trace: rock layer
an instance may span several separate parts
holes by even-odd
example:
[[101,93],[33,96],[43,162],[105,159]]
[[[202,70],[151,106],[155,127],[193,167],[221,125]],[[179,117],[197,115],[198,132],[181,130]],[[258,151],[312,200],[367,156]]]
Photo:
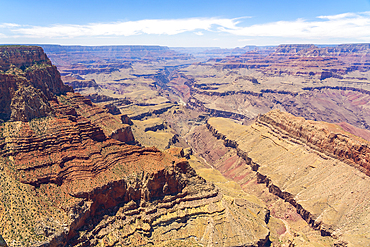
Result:
[[61,80],[60,75],[55,66],[52,66],[40,47],[16,47],[0,47],[0,78],[1,82],[0,89],[0,119],[4,120],[21,121],[28,121],[34,118],[38,118],[47,116],[53,113],[48,100],[55,99],[55,95],[74,91],[71,87],[65,86]]
[[248,121],[255,118],[260,114],[264,114],[273,109],[279,109],[307,119],[329,122],[346,122],[357,127],[370,129],[369,106],[369,73],[370,50],[368,44],[353,44],[351,45],[340,45],[333,47],[317,47],[313,45],[281,45],[266,53],[262,48],[249,51],[242,55],[210,60],[206,63],[193,64],[185,68],[179,69],[178,74],[182,76],[180,81],[176,78],[170,79],[172,89],[176,91],[178,95],[186,95],[186,106],[194,110],[208,112],[211,116],[232,118],[237,120]]
[[257,120],[258,123],[268,125],[273,129],[280,132],[280,135],[287,135],[318,151],[350,164],[354,166],[369,176],[370,174],[370,153],[369,142],[362,140],[339,128],[335,125],[331,125],[322,122],[308,121],[302,118],[293,117],[293,115],[276,110],[260,116]]
[[[265,115],[260,116],[256,122],[249,126],[242,126],[230,120],[219,118],[212,118],[208,120],[207,128],[213,136],[222,140],[224,146],[231,148],[230,152],[222,153],[222,149],[203,150],[201,145],[195,146],[195,151],[201,154],[207,159],[215,158],[218,162],[215,167],[228,177],[240,183],[246,191],[255,190],[254,180],[257,184],[265,184],[271,194],[275,195],[292,205],[296,211],[312,228],[320,231],[322,236],[332,236],[337,244],[360,246],[365,246],[369,244],[369,225],[366,220],[369,216],[368,189],[369,177],[360,171],[362,166],[352,164],[354,156],[341,156],[354,143],[362,143],[366,145],[366,141],[355,137],[348,133],[346,138],[342,136],[344,131],[340,127],[324,123],[313,123],[276,110]],[[313,138],[301,139],[306,133]],[[363,158],[354,160],[361,162]],[[334,143],[329,146],[331,139]],[[317,139],[319,135],[323,139]],[[298,132],[303,134],[299,137]],[[337,136],[332,135],[337,132]]]
[[[266,224],[269,218],[269,211],[261,205],[238,198],[227,197],[222,194],[217,187],[201,178],[183,157],[175,157],[176,151],[164,153],[153,147],[149,148],[134,146],[135,141],[129,124],[133,122],[126,116],[109,114],[110,108],[102,109],[79,94],[73,93],[71,88],[61,83],[59,74],[39,48],[11,47],[25,53],[32,51],[32,58],[41,57],[37,61],[26,56],[23,62],[19,59],[10,59],[14,64],[4,64],[5,71],[0,71],[2,103],[5,107],[2,113],[3,122],[0,127],[0,217],[4,223],[0,228],[1,235],[10,242],[12,246],[93,246],[97,245],[112,246],[165,245],[173,243],[231,246],[261,246],[269,241],[269,231]],[[8,54],[6,49],[2,47],[1,55]]]

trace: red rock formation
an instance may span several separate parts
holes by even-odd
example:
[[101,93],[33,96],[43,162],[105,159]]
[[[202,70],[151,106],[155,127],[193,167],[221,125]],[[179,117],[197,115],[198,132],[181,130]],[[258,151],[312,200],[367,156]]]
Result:
[[[355,169],[356,168],[367,174],[366,165],[368,154],[368,142],[346,132],[336,124],[330,124],[321,122],[307,121],[302,118],[295,117],[290,114],[275,110],[258,117],[255,123],[248,126],[240,125],[228,119],[216,118],[210,118],[207,123],[207,129],[203,126],[194,128],[188,136],[189,143],[194,149],[199,154],[227,177],[240,183],[243,189],[249,192],[256,193],[270,205],[272,215],[279,217],[273,209],[276,204],[273,198],[265,195],[266,191],[260,191],[257,185],[264,184],[270,193],[277,196],[294,207],[296,211],[312,228],[320,231],[321,236],[332,236],[336,239],[334,245],[344,244],[360,246],[365,246],[369,245],[367,216],[369,212],[361,208],[368,208],[368,192],[369,177]],[[360,145],[363,149],[361,154],[357,151]],[[353,239],[354,231],[358,232]],[[288,221],[286,214],[283,219]]]
[[[246,202],[235,205],[224,200],[216,187],[198,176],[185,159],[181,157],[175,157],[170,154],[178,151],[161,152],[155,148],[145,148],[126,144],[135,142],[129,125],[122,122],[130,123],[130,119],[109,113],[109,108],[102,109],[61,83],[59,74],[49,61],[32,64],[15,61],[17,66],[24,67],[24,71],[13,64],[5,71],[0,71],[1,98],[0,103],[3,107],[1,118],[6,121],[0,125],[0,175],[7,178],[6,184],[0,181],[1,188],[14,188],[22,193],[23,198],[2,204],[18,217],[27,211],[28,207],[32,208],[32,218],[23,219],[19,222],[13,222],[13,215],[4,236],[17,241],[22,245],[26,239],[36,246],[91,246],[101,244],[111,240],[113,230],[119,238],[111,245],[143,245],[162,242],[163,235],[173,237],[172,229],[177,231],[179,225],[188,229],[182,233],[185,238],[196,236],[204,243],[218,241],[230,245],[262,245],[268,241],[269,234],[265,220],[268,216],[268,211],[257,205],[253,207],[253,220],[238,219],[226,212],[240,208],[241,214],[252,215],[245,207]],[[218,232],[216,236],[207,234],[209,228],[205,223],[204,215],[217,218],[217,224],[227,225],[227,229],[232,229],[233,224],[239,225],[235,233],[248,236],[224,238],[225,233],[209,225]],[[186,223],[198,220],[200,227]],[[26,233],[21,229],[24,225],[30,230]],[[43,52],[39,48],[35,48],[35,54]],[[203,228],[203,233],[195,232],[199,227]],[[25,195],[32,200],[25,201]],[[41,58],[47,57],[39,54]]]
[[370,69],[369,57],[370,55],[370,49],[368,44],[354,44],[350,45],[339,45],[335,47],[330,47],[320,48],[313,45],[280,45],[276,47],[275,51],[269,54],[263,54],[263,51],[251,51],[239,56],[230,56],[216,63],[222,67],[231,69],[236,68],[247,68],[256,69],[265,73],[273,75],[279,75],[283,73],[290,75],[301,75],[312,76],[318,74],[321,80],[331,77],[339,77],[342,75],[354,70],[367,71]]
[[349,124],[345,122],[341,122],[336,124],[343,128],[343,130],[348,132],[354,135],[362,138],[370,142],[370,131],[364,129],[358,128]]
[[50,59],[49,60],[41,47],[29,46],[2,46],[0,49],[0,70],[7,71],[12,65],[18,68],[24,69],[28,67],[32,66],[37,63],[45,63],[51,65]]
[[99,107],[92,103],[91,100],[84,97],[79,94],[68,93],[59,97],[59,101],[68,102],[68,105],[79,114],[90,120],[93,123],[101,127],[107,137],[115,139],[127,143],[132,144],[136,143],[134,137],[131,131],[131,127],[129,125],[122,122],[119,116],[113,116],[109,113],[109,109],[105,108],[105,109]]
[[52,113],[52,110],[47,98],[41,91],[36,89],[30,85],[28,81],[23,78],[20,78],[14,75],[0,74],[0,79],[2,82],[0,86],[0,119],[4,120],[21,121],[27,121],[39,117],[44,117]]
[[50,115],[53,111],[48,100],[56,99],[55,95],[73,91],[72,88],[64,85],[55,66],[52,66],[40,47],[21,47],[16,46],[12,47],[0,47],[0,76],[2,82],[0,86],[0,119],[4,120],[21,121],[28,121],[34,118],[44,117]]
[[275,110],[258,117],[257,122],[263,124],[272,126],[274,130],[280,131],[288,136],[298,140],[319,151],[328,155],[339,159],[357,168],[370,177],[370,143],[364,140],[359,139],[341,130],[333,124],[331,125],[327,123],[321,122],[307,121],[303,118],[294,117],[293,115]]
[[[31,51],[44,61],[38,60],[37,63],[46,62],[40,67],[30,64],[31,58],[26,57],[25,61],[21,60],[22,56],[13,62],[20,67],[25,66],[26,74],[18,70],[14,75],[5,73],[0,74],[3,112],[3,119],[9,118],[14,122],[7,122],[1,126],[0,152],[3,157],[10,157],[14,162],[15,175],[19,181],[33,186],[37,188],[52,184],[58,185],[47,191],[47,198],[52,201],[55,206],[61,207],[68,211],[79,206],[74,204],[67,206],[66,201],[74,201],[78,198],[83,198],[94,201],[88,215],[93,216],[101,204],[106,208],[115,207],[118,203],[142,200],[149,201],[157,197],[162,197],[167,194],[176,194],[182,191],[187,182],[174,174],[181,173],[197,179],[202,183],[187,163],[162,153],[154,148],[143,148],[135,146],[130,146],[124,143],[133,143],[134,139],[129,125],[122,124],[120,119],[115,117],[80,95],[69,92],[71,88],[66,86],[61,82],[59,73],[50,63],[40,48],[27,48],[21,52]],[[75,232],[83,225],[87,215],[81,213],[76,220],[72,220],[70,231],[63,239],[67,240],[75,236]],[[143,176],[145,184],[131,188],[129,184],[128,176],[139,176]],[[2,48],[0,55],[9,50]],[[3,61],[2,68],[6,68],[7,64]],[[108,188],[109,193],[101,193]],[[167,187],[162,189],[166,183]]]

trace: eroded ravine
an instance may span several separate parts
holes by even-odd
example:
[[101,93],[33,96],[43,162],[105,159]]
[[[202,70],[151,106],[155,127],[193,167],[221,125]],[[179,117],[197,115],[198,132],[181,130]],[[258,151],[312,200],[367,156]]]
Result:
[[53,66],[39,47],[5,47],[0,47],[0,58],[13,54],[17,58],[0,60],[0,84],[1,106],[5,106],[0,113],[0,220],[0,235],[12,246],[145,246],[149,245],[164,246],[175,244],[193,246],[262,246],[269,241],[270,232],[266,223],[269,213],[265,206],[257,200],[249,202],[245,196],[234,197],[223,193],[218,187],[199,176],[183,156],[180,148],[172,148],[163,152],[154,147],[137,146],[131,128],[132,121],[124,114],[111,115],[110,109],[100,107],[63,84],[57,69]]
[[[363,246],[367,244],[369,240],[368,231],[369,227],[364,219],[368,217],[366,209],[370,206],[367,201],[369,178],[363,172],[341,161],[340,155],[344,152],[332,152],[339,155],[328,156],[329,149],[324,152],[318,148],[313,148],[305,142],[299,141],[292,135],[287,134],[283,135],[277,131],[278,127],[262,125],[263,118],[261,116],[257,122],[249,126],[242,126],[230,120],[219,118],[212,118],[208,120],[207,129],[203,126],[196,129],[188,136],[189,142],[197,153],[210,162],[227,177],[238,182],[247,193],[256,194],[269,205],[271,199],[257,184],[263,184],[267,188],[268,192],[289,203],[300,216],[314,229],[318,230],[322,236],[331,236],[337,244],[346,243]],[[289,116],[287,122],[297,120]],[[266,114],[271,118],[278,118],[272,114]],[[320,134],[320,127],[317,131],[310,133]],[[304,123],[300,122],[303,128],[304,133]],[[275,211],[270,209],[273,216]]]

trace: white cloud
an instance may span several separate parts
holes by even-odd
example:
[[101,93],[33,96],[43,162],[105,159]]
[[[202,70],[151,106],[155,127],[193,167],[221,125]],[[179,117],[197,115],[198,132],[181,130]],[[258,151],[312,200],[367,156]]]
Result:
[[370,12],[365,12],[363,13],[347,13],[330,16],[319,16],[317,21],[307,21],[303,19],[298,19],[294,21],[281,21],[263,24],[254,25],[247,27],[242,27],[234,29],[229,29],[221,28],[221,31],[228,32],[235,35],[244,36],[263,36],[299,38],[313,39],[328,38],[345,38],[360,39],[370,35]]
[[316,18],[324,19],[333,20],[342,19],[348,17],[356,17],[356,14],[354,13],[343,13],[341,14],[329,16],[319,16]]
[[0,23],[0,28],[10,28],[19,27],[20,25],[12,23]]
[[274,22],[257,24],[248,26],[244,25],[242,20],[249,17],[236,18],[232,19],[226,18],[199,18],[177,19],[150,19],[135,21],[131,21],[108,23],[95,23],[84,25],[63,25],[41,26],[21,26],[16,24],[8,23],[0,24],[0,27],[7,28],[11,33],[5,33],[9,36],[11,34],[20,36],[26,38],[38,38],[63,39],[99,37],[120,37],[135,36],[143,34],[152,35],[174,35],[186,32],[192,32],[197,35],[203,36],[207,36],[209,32],[214,32],[213,36],[218,33],[229,34],[243,38],[260,37],[279,39],[285,38],[286,40],[293,39],[316,40],[315,42],[334,40],[352,40],[355,42],[370,42],[370,12],[364,12],[360,13],[344,13],[336,15],[326,16],[319,16],[313,20],[298,19],[291,21],[285,21],[283,20]]
[[166,35],[173,35],[189,31],[202,30],[212,30],[215,26],[230,29],[236,29],[237,20],[231,19],[209,18],[192,18],[190,19],[186,19],[160,20],[162,19],[133,21],[110,23],[99,23],[84,25],[56,25],[48,27],[36,26],[33,27],[19,28],[12,30],[15,32],[30,37],[67,37],[90,36],[129,36],[143,34]]
[[236,41],[241,42],[248,42],[254,40],[252,39],[239,39]]

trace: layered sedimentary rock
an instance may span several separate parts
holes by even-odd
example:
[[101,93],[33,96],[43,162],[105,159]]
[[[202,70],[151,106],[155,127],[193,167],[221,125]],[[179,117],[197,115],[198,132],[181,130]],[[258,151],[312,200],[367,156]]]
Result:
[[370,152],[369,145],[370,143],[355,136],[343,130],[338,126],[334,124],[331,125],[327,123],[311,121],[307,121],[302,118],[297,118],[292,115],[278,111],[272,111],[267,114],[260,116],[256,122],[267,125],[278,131],[283,135],[285,134],[309,146],[313,149],[330,156],[343,161],[355,167],[369,176],[370,174]]
[[[337,245],[360,246],[369,246],[369,225],[367,220],[369,216],[369,204],[368,191],[370,180],[367,174],[367,150],[368,142],[342,130],[338,125],[306,121],[286,113],[275,110],[258,118],[256,122],[248,126],[244,126],[223,118],[212,118],[208,120],[207,129],[214,137],[223,141],[223,145],[230,148],[230,152],[221,148],[202,149],[202,145],[198,145],[197,137],[202,137],[202,132],[196,131],[189,137],[196,152],[209,160],[213,159],[217,162],[215,167],[228,177],[238,182],[247,191],[257,190],[256,184],[264,184],[270,192],[292,205],[301,216],[312,228],[320,231],[322,236],[333,236]],[[358,152],[357,147],[361,147],[362,152]]]
[[216,186],[199,177],[184,158],[176,151],[162,152],[157,149],[128,145],[136,142],[130,129],[131,120],[126,116],[110,114],[111,108],[101,108],[63,84],[56,69],[38,47],[13,47],[1,49],[1,54],[17,48],[20,53],[32,53],[32,64],[28,58],[21,61],[22,56],[9,65],[3,62],[5,70],[0,71],[2,103],[5,107],[1,115],[3,122],[0,127],[0,217],[3,223],[0,227],[0,233],[11,246],[92,246],[96,245],[111,246],[166,245],[175,243],[187,245],[231,246],[236,245],[261,246],[269,241],[269,212],[257,199],[253,202],[240,198],[224,196]]
[[[216,116],[248,120],[276,108],[313,120],[333,122],[347,122],[357,127],[370,129],[367,99],[370,91],[369,82],[369,44],[347,44],[327,47],[311,45],[299,45],[291,44],[274,47],[244,47],[246,54],[234,55],[232,50],[229,57],[212,59],[205,63],[195,63],[191,65],[187,59],[163,47],[71,47],[53,46],[47,47],[47,51],[59,62],[64,55],[70,57],[63,60],[66,66],[62,70],[74,67],[63,78],[84,95],[101,95],[120,108],[119,103],[114,103],[114,99],[127,99],[137,105],[159,105],[170,102],[185,105],[197,111],[204,111]],[[93,68],[104,69],[106,65],[99,64],[108,56],[122,62],[112,62],[112,66],[117,66],[117,71],[92,71],[85,73],[82,68],[89,70]],[[145,51],[153,56],[153,60],[168,61],[165,65],[154,62],[150,64],[146,62],[148,58],[142,55]],[[128,67],[123,67],[125,59],[131,56],[136,58]],[[163,57],[168,51],[169,57]],[[99,60],[94,56],[100,56]]]
[[219,61],[219,64],[229,68],[254,68],[272,74],[279,74],[284,73],[302,75],[321,75],[321,73],[331,72],[335,74],[345,74],[353,70],[357,70],[366,71],[370,69],[369,56],[369,44],[347,44],[330,47],[324,47],[320,48],[309,44],[301,44],[297,45],[293,44],[291,45],[280,45],[272,52],[266,55],[257,50],[238,56],[231,56]]
[[1,71],[0,78],[1,82],[0,89],[0,119],[4,120],[21,121],[27,121],[39,117],[44,117],[53,113],[49,100],[55,99],[56,95],[67,92],[71,92],[72,88],[64,85],[55,66],[52,66],[40,47],[19,47],[15,46],[13,47],[0,47],[1,60],[0,63]]
[[8,70],[12,65],[16,67],[24,69],[33,65],[38,62],[51,64],[46,55],[42,50],[42,48],[38,47],[13,46],[1,46],[0,65],[0,69],[4,71]]
[[[190,55],[176,52],[167,47],[161,46],[142,46],[138,45],[114,46],[71,46],[49,45],[42,45],[43,48],[48,55],[54,63],[61,65],[69,60],[76,59],[76,58],[82,61],[90,59],[95,59],[95,61],[103,61],[104,59],[108,59],[111,61],[130,61],[146,59],[146,60],[167,59],[175,59],[180,58],[185,59],[189,59],[192,57]],[[65,61],[61,60],[62,55]]]
[[[345,122],[360,128],[370,129],[368,98],[370,94],[370,74],[369,70],[370,52],[368,44],[354,44],[352,45],[340,45],[332,47],[318,47],[311,45],[280,45],[271,52],[267,53],[257,49],[238,56],[231,56],[218,60],[211,60],[206,63],[195,64],[179,69],[178,74],[169,80],[172,89],[176,91],[178,95],[186,95],[186,106],[194,110],[206,112],[215,117],[224,117],[248,121],[273,109],[279,109],[307,119],[330,122]],[[177,79],[181,76],[181,80]]]

